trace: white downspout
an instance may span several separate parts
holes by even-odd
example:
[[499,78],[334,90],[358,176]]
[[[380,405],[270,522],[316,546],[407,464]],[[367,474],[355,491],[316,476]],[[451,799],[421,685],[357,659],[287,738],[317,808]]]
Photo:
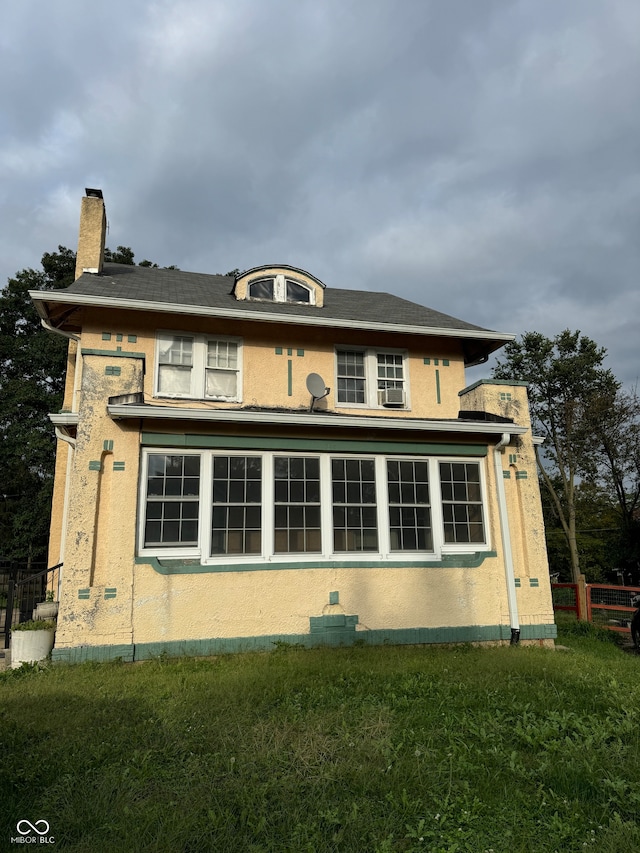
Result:
[[502,544],[503,549],[509,613],[511,632],[511,645],[519,643],[520,633],[520,627],[516,594],[513,559],[508,513],[504,485],[504,478],[501,458],[501,454],[504,447],[509,444],[511,437],[509,433],[503,433],[500,440],[494,447],[494,456],[496,483]]

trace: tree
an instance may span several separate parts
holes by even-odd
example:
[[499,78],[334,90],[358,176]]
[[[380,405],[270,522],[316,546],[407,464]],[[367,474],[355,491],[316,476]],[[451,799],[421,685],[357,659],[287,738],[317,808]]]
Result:
[[620,387],[612,372],[602,366],[607,351],[579,332],[565,330],[552,339],[535,332],[526,332],[520,340],[506,344],[504,361],[499,359],[492,375],[498,379],[521,380],[527,381],[533,430],[545,438],[542,448],[536,448],[537,462],[542,481],[550,496],[568,545],[572,580],[577,583],[580,573],[580,565],[576,523],[577,487],[582,477],[594,477],[598,464],[595,451],[597,441],[595,411],[603,412],[613,404]]

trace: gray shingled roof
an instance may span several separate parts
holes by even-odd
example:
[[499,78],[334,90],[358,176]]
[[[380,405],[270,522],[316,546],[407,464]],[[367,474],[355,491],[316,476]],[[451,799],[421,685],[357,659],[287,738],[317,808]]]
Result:
[[391,323],[444,329],[489,332],[481,327],[387,293],[351,290],[327,287],[324,292],[324,304],[322,308],[297,304],[262,302],[250,300],[238,302],[232,294],[235,279],[231,276],[215,275],[116,264],[105,264],[103,274],[98,276],[85,273],[63,293],[113,298],[120,300],[139,300],[216,309],[249,311],[258,315],[262,313],[302,316],[317,312],[323,319],[352,320],[377,324]]

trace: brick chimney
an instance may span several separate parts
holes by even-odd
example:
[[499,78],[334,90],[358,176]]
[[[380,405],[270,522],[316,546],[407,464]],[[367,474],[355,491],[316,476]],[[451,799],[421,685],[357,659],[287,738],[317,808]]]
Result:
[[86,188],[86,196],[82,198],[78,245],[76,260],[75,276],[76,280],[84,272],[100,274],[103,268],[106,231],[106,214],[102,191],[98,189]]

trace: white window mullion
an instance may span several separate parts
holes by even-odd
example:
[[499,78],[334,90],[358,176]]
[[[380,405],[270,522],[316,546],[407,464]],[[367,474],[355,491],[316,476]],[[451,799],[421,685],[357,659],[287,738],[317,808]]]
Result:
[[274,466],[273,461],[274,457],[272,453],[262,455],[262,553],[267,559],[271,558],[274,552]]
[[201,455],[200,507],[199,518],[199,542],[201,558],[201,562],[209,561],[211,552],[211,534],[212,512],[213,497],[212,492],[212,460],[213,456],[212,452],[207,452],[203,451]]
[[431,509],[431,518],[433,533],[433,544],[435,555],[440,558],[444,540],[444,536],[442,506],[439,469],[439,459],[435,458],[429,458],[429,493]]
[[388,556],[390,552],[390,544],[389,521],[387,477],[386,464],[386,458],[378,456],[375,459],[378,533],[378,541],[380,554],[384,557]]
[[322,555],[327,557],[333,554],[333,521],[331,471],[331,457],[327,454],[322,454],[320,458],[321,509]]
[[366,376],[366,397],[369,408],[378,408],[377,375],[377,355],[375,350],[368,349],[365,354]]

